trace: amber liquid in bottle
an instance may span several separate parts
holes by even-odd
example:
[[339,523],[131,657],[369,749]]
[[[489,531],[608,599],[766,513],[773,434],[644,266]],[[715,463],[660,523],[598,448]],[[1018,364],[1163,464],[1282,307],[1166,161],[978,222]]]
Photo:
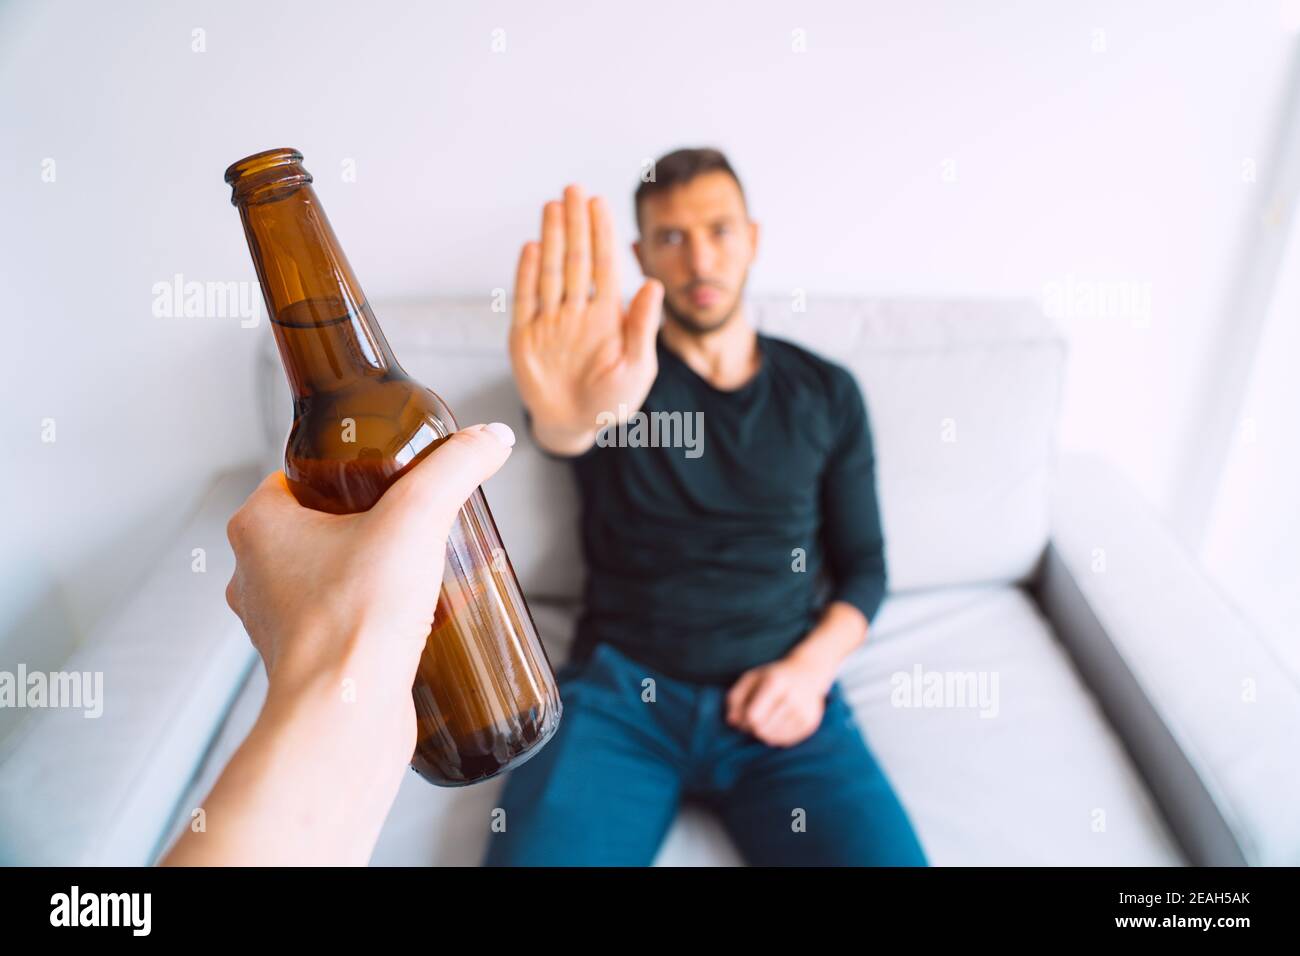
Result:
[[[369,510],[389,486],[458,428],[451,411],[435,393],[412,380],[396,361],[321,208],[297,150],[279,149],[247,157],[226,170],[270,314],[271,325],[293,396],[295,413],[285,452],[285,472],[290,489],[303,505],[333,514]],[[411,766],[434,785],[455,786],[480,782],[522,762],[537,752],[557,729],[563,709],[553,673],[481,488],[464,503],[446,543],[446,565],[434,619],[412,688],[419,732]]]

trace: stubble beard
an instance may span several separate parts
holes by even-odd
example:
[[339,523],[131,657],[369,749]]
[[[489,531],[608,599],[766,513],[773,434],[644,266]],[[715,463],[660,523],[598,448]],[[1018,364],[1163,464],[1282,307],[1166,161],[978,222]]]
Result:
[[741,306],[745,282],[742,280],[730,306],[719,319],[709,322],[701,322],[691,315],[682,312],[674,307],[669,297],[664,297],[663,308],[665,317],[683,331],[694,336],[704,336],[717,331],[727,325],[737,314]]

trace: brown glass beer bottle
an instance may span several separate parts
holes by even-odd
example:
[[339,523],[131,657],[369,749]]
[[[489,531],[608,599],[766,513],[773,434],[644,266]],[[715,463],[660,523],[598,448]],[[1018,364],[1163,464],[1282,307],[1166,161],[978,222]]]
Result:
[[[451,411],[435,393],[412,380],[397,363],[330,226],[296,150],[276,149],[250,156],[230,166],[224,175],[240,213],[293,399],[293,418],[283,465],[291,489],[301,504],[333,514],[368,510],[396,479],[458,429]],[[482,781],[520,763],[537,752],[557,729],[563,709],[553,673],[481,488],[462,507],[446,545],[446,568],[431,631],[421,658],[413,689],[419,736],[411,766],[434,785],[457,786]]]

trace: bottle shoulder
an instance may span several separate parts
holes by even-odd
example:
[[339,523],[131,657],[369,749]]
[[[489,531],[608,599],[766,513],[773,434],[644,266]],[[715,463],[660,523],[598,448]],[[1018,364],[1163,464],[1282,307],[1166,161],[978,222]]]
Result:
[[323,501],[334,506],[320,509],[349,512],[367,509],[397,477],[448,437],[457,427],[450,409],[436,393],[407,377],[365,382],[333,392],[309,396],[299,400],[285,450],[285,472],[291,483],[309,487],[315,508]]

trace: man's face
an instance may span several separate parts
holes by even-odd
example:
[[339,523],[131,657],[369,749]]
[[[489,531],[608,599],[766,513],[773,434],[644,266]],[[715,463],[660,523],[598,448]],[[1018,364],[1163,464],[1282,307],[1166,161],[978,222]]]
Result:
[[632,246],[646,277],[658,279],[665,285],[665,314],[688,331],[700,334],[718,330],[737,313],[749,268],[756,253],[758,226],[749,220],[740,189],[734,179],[724,172],[707,172],[665,192],[647,197],[640,206],[641,239]]

